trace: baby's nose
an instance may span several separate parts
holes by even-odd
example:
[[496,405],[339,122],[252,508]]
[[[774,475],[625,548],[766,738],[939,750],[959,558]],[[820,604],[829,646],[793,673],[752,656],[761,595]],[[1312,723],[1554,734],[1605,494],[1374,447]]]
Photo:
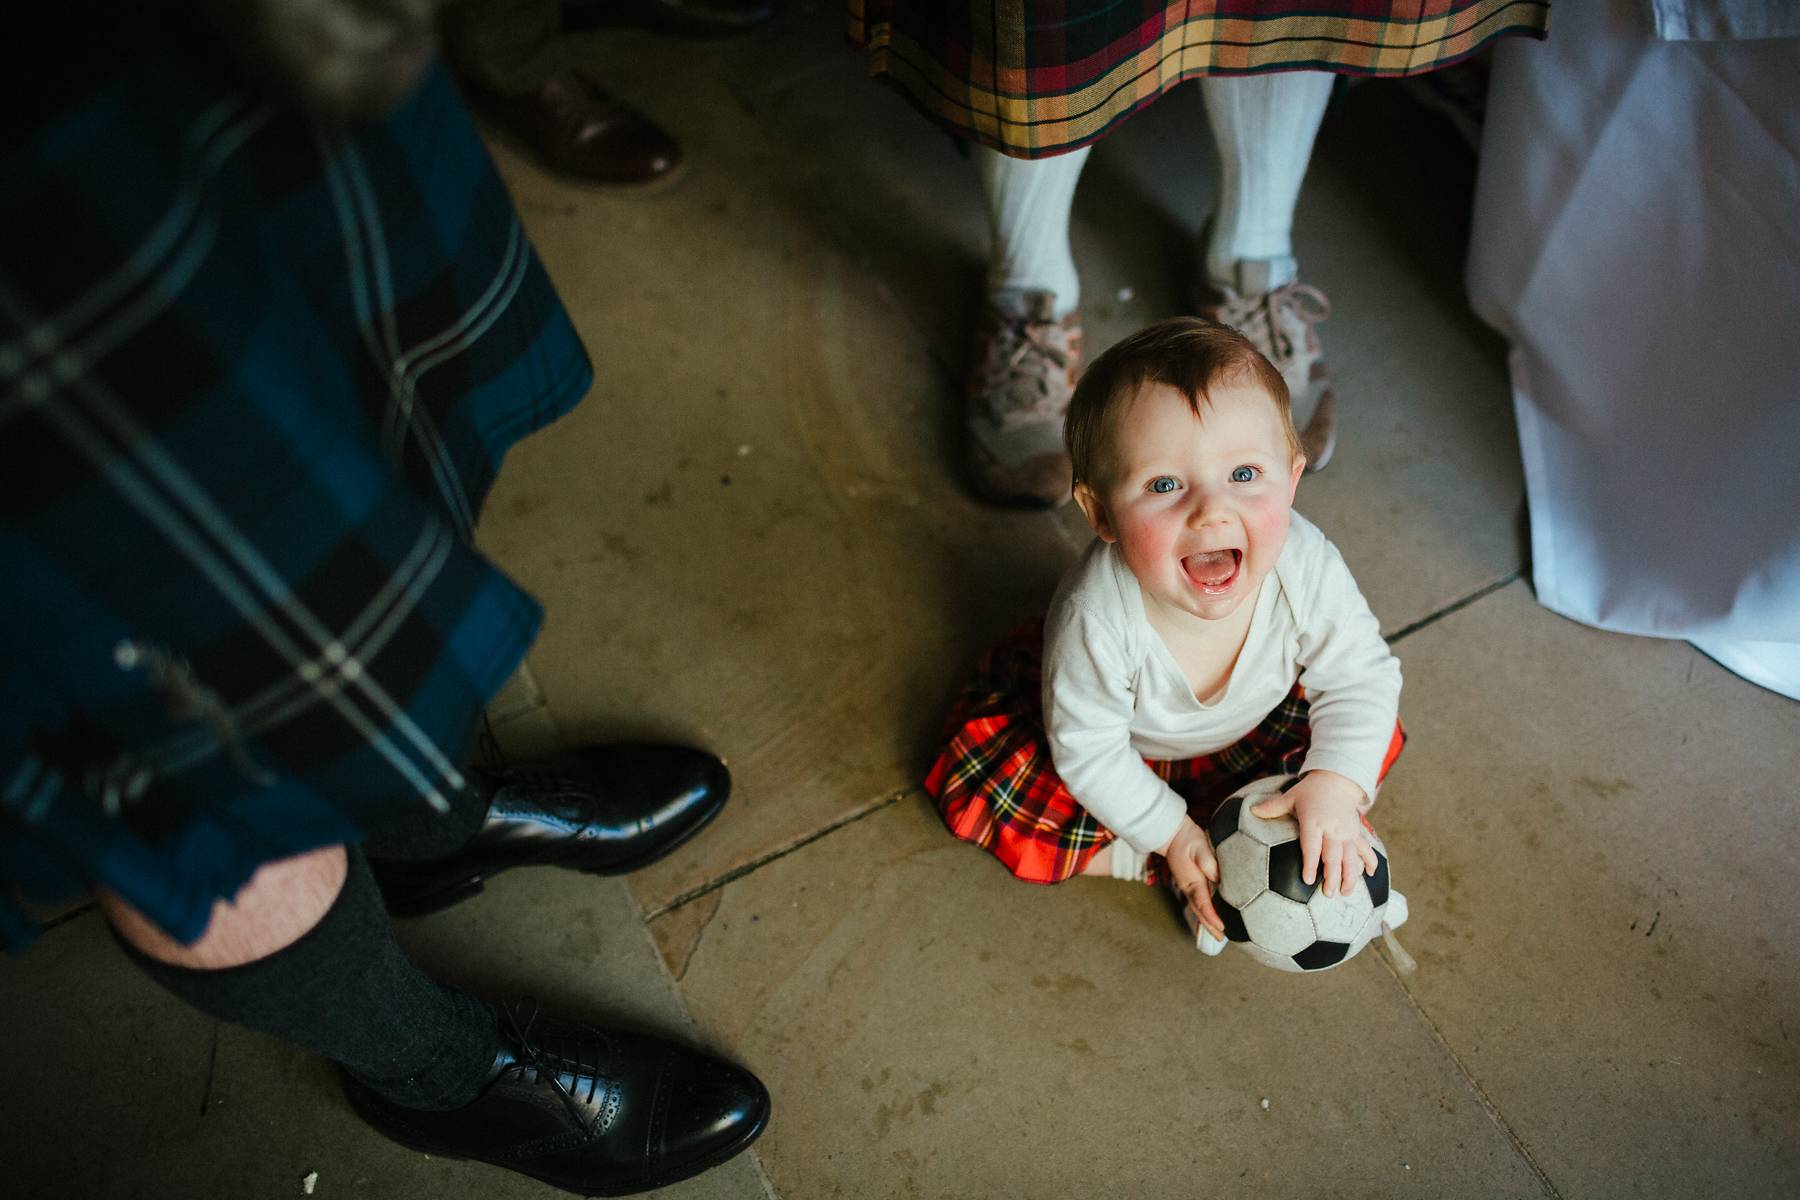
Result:
[[1225,519],[1228,515],[1229,507],[1226,497],[1216,490],[1208,489],[1195,489],[1188,514],[1188,520],[1191,525],[1205,525]]

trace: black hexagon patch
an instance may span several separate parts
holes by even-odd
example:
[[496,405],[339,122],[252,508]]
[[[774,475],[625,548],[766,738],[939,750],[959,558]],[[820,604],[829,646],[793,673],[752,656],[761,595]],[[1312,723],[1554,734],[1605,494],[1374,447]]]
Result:
[[1239,827],[1240,813],[1244,801],[1242,796],[1232,796],[1219,805],[1208,822],[1208,835],[1215,847],[1223,840],[1237,831]]
[[1307,903],[1318,885],[1305,883],[1302,876],[1302,859],[1301,846],[1298,841],[1290,841],[1271,848],[1269,854],[1269,889],[1301,904]]
[[1377,908],[1387,903],[1390,889],[1389,870],[1387,858],[1378,850],[1373,851],[1378,859],[1376,872],[1366,879],[1372,904]]
[[1333,966],[1344,960],[1349,948],[1347,943],[1320,940],[1292,956],[1295,963],[1305,970],[1318,970]]
[[1213,904],[1222,922],[1227,939],[1236,942],[1247,942],[1251,940],[1241,913],[1216,893],[1213,898]]

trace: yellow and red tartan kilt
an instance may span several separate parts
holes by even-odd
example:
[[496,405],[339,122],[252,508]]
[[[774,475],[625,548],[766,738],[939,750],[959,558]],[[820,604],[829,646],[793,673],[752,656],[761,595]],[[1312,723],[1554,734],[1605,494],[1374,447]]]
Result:
[[925,115],[951,132],[1014,157],[1043,158],[1090,144],[1177,85],[1196,76],[1315,70],[1380,77],[1418,74],[1453,64],[1500,35],[1545,36],[1550,0],[1132,0],[1086,5],[1054,0],[846,0],[846,32],[852,43],[863,48],[870,73],[893,86]]
[[[994,854],[1018,878],[1033,883],[1056,884],[1076,875],[1115,837],[1074,799],[1055,771],[1044,727],[1041,696],[1043,621],[1039,618],[1010,632],[988,651],[960,692],[946,724],[946,742],[923,784],[953,834]],[[1214,753],[1184,760],[1146,760],[1147,765],[1187,801],[1190,816],[1203,827],[1218,804],[1239,788],[1261,777],[1298,772],[1310,742],[1309,705],[1298,683],[1288,697],[1242,740]],[[1384,779],[1404,745],[1405,735],[1398,721],[1379,774]],[[1151,883],[1160,882],[1164,872],[1161,858],[1151,857]]]

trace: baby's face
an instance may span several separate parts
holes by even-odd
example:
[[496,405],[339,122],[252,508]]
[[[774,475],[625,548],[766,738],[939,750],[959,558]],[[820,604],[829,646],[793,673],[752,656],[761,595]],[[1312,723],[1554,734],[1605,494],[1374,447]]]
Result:
[[1253,385],[1216,386],[1197,417],[1182,392],[1166,384],[1151,384],[1115,414],[1106,436],[1105,471],[1095,487],[1077,485],[1076,497],[1100,538],[1117,542],[1149,605],[1209,622],[1224,619],[1255,595],[1285,546],[1292,502],[1305,459],[1291,455],[1275,405],[1264,391]]

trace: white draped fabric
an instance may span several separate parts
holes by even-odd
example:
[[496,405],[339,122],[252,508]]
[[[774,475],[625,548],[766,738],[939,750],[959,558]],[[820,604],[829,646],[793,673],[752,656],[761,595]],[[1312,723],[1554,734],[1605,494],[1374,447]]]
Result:
[[1694,41],[1709,30],[1781,32],[1796,8],[1669,0],[1582,0],[1557,6],[1547,42],[1509,41],[1498,45],[1482,147],[1468,282],[1474,308],[1511,341],[1510,367],[1531,518],[1534,584],[1539,601],[1560,614],[1612,631],[1685,639],[1746,679],[1800,700],[1800,37]]

